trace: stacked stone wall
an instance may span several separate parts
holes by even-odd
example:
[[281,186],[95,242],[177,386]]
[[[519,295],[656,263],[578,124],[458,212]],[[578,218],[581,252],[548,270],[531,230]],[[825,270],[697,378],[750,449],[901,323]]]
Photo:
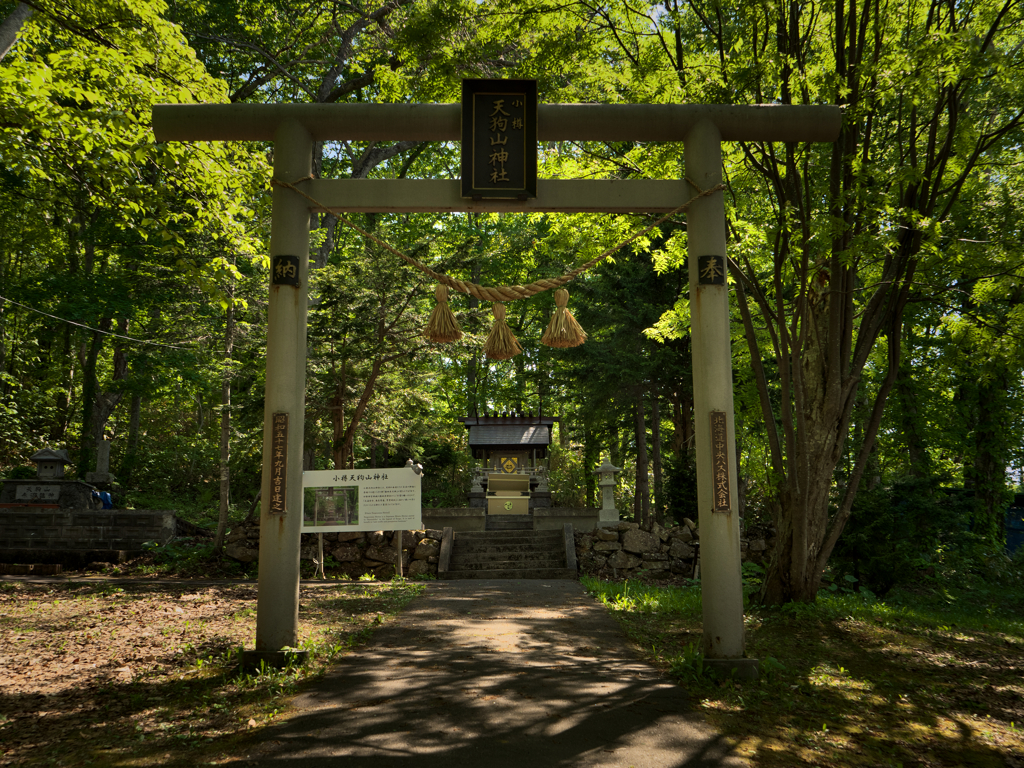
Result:
[[[333,558],[335,565],[329,566],[329,570],[353,578],[369,573],[382,580],[391,578],[396,573],[397,553],[394,532],[327,532],[322,534],[324,556]],[[434,529],[403,532],[402,549],[403,574],[410,578],[437,576],[442,531]],[[225,555],[243,563],[257,562],[258,558],[259,538],[259,524],[254,523],[235,528],[226,538]],[[300,559],[314,561],[318,556],[319,547],[316,534],[306,533],[301,536]]]
[[[580,573],[602,578],[615,579],[639,577],[666,578],[676,577],[693,578],[699,558],[700,536],[698,526],[691,520],[685,518],[682,524],[666,528],[655,523],[648,530],[633,522],[621,522],[587,532],[575,531],[575,541]],[[773,530],[753,531],[740,541],[741,557],[744,562],[765,563],[774,545]]]

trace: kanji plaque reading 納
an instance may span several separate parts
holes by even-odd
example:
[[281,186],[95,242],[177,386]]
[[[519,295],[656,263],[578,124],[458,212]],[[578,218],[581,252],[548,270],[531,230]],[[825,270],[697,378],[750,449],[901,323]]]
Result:
[[462,196],[468,198],[515,198],[524,199],[536,197],[537,161],[536,137],[537,123],[537,85],[535,80],[490,80],[466,79],[462,86]]
[[272,270],[272,285],[287,285],[297,287],[300,285],[299,276],[299,257],[290,255],[277,255],[272,258],[273,269]]
[[271,482],[269,510],[270,514],[282,515],[286,514],[286,509],[288,430],[288,413],[274,413],[272,417],[272,463]]
[[727,416],[725,412],[717,411],[711,411],[711,434],[714,511],[719,512],[729,512],[731,508],[731,490],[729,476],[729,465],[727,431]]

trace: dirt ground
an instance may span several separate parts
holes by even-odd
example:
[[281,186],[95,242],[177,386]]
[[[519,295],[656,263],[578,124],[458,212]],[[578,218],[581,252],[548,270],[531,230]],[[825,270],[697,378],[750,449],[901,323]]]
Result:
[[[241,646],[252,647],[255,630],[256,584],[191,585],[186,582],[142,584],[47,584],[1,581],[0,590],[0,765],[120,765],[161,763],[156,753],[169,747],[198,746],[259,725],[275,714],[266,693],[283,693],[289,682],[287,675],[243,676],[237,672],[236,653]],[[336,653],[396,608],[394,588],[386,584],[346,583],[303,589],[300,610],[301,644],[323,657]],[[318,672],[315,664],[293,674],[291,679]]]

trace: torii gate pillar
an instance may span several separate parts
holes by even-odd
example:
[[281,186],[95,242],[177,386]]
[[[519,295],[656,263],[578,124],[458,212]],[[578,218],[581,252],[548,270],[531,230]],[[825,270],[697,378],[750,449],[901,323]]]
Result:
[[[301,479],[304,437],[306,351],[307,343],[308,260],[310,211],[306,202],[292,191],[276,186],[273,191],[270,255],[272,271],[278,255],[295,256],[296,285],[283,283],[272,274],[268,306],[264,429],[263,444],[264,469],[262,477],[257,612],[255,652],[246,652],[244,666],[256,666],[262,658],[273,666],[282,666],[282,649],[297,647],[303,489]],[[285,120],[277,127],[274,137],[274,173],[276,178],[297,179],[311,175],[313,141],[308,131],[297,121]],[[275,417],[286,416],[283,442],[280,427],[275,428]],[[283,489],[275,478],[284,478]]]
[[[687,214],[687,231],[697,479],[702,579],[703,647],[706,662],[745,677],[757,676],[757,660],[744,658],[744,638],[739,519],[735,490],[737,481],[728,282],[727,275],[724,192],[694,200]],[[702,119],[684,138],[684,161],[687,181],[698,186],[692,193],[713,188],[722,181],[721,134],[713,122]],[[732,452],[727,468],[729,491],[727,509],[722,509],[715,499],[715,469],[713,460],[711,412],[724,413],[726,450]],[[719,256],[721,273],[719,285],[700,280],[700,257]]]

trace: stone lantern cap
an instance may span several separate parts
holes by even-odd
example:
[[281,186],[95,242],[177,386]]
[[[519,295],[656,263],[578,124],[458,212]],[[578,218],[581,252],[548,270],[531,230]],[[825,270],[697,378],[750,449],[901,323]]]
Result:
[[622,469],[613,466],[607,458],[604,458],[602,465],[593,472],[596,474],[601,475],[602,479],[610,479],[614,481],[614,473],[622,472]]
[[47,448],[39,451],[32,456],[31,460],[37,464],[37,477],[41,479],[56,479],[63,478],[64,474],[64,465],[72,463],[66,449],[62,449],[58,451]]

